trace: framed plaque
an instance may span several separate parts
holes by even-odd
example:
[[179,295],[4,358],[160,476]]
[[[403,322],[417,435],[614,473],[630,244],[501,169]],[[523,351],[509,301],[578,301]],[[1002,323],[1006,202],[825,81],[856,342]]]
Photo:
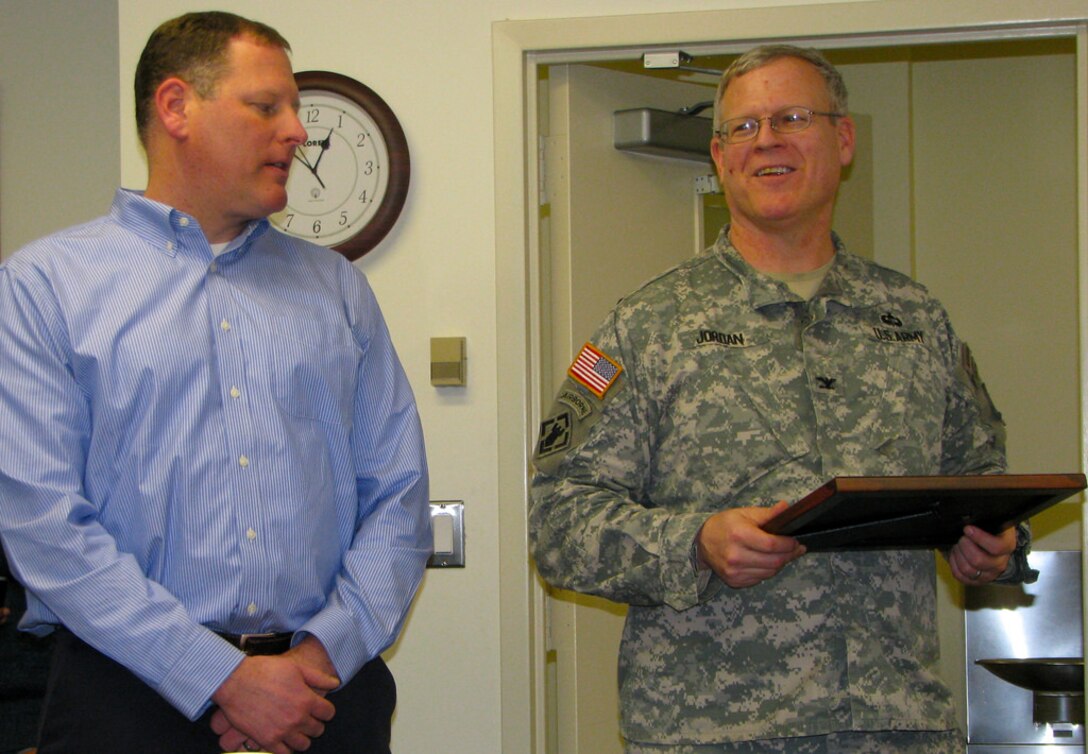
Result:
[[795,537],[811,551],[869,549],[942,549],[950,547],[962,536],[964,526],[972,524],[991,533],[1000,532],[1085,489],[1085,474],[1031,474],[1027,475],[921,476],[911,477],[836,477],[792,505],[763,526],[767,532]]

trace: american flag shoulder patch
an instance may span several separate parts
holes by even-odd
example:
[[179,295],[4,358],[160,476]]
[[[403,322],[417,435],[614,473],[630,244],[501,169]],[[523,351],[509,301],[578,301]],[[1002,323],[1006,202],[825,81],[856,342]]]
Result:
[[568,375],[577,382],[587,388],[599,398],[603,398],[623,370],[619,364],[591,344],[587,342],[582,348],[568,370]]

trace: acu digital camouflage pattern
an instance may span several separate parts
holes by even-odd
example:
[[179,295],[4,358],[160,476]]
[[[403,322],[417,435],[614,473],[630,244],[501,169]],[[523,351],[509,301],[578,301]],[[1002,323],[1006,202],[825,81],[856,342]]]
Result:
[[545,423],[537,451],[530,514],[531,547],[540,573],[552,584],[630,604],[618,663],[623,734],[630,742],[697,744],[817,735],[848,730],[940,730],[956,728],[950,693],[936,674],[939,657],[935,604],[935,557],[931,551],[881,551],[807,554],[755,588],[734,590],[699,575],[693,565],[692,544],[702,521],[719,509],[796,500],[836,475],[994,474],[1004,470],[1004,429],[980,382],[964,366],[970,362],[942,307],[911,279],[846,253],[836,237],[837,255],[819,293],[808,303],[744,263],[723,232],[714,248],[658,277],[619,303],[591,341],[625,368],[619,380],[601,400],[568,379]]
[[630,743],[625,750],[628,754],[712,754],[890,754],[958,754],[964,750],[964,739],[958,731],[931,732],[927,731],[842,732],[819,736],[784,738],[710,745],[663,745]]

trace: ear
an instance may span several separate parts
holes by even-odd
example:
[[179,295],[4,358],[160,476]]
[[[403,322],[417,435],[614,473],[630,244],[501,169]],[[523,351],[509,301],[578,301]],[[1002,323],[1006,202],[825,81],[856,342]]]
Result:
[[839,140],[840,158],[840,164],[844,167],[851,163],[854,155],[855,150],[856,128],[853,119],[848,115],[838,119],[837,127],[837,135]]
[[183,139],[187,137],[188,129],[189,104],[195,96],[195,92],[188,83],[177,77],[170,77],[163,81],[155,91],[154,102],[156,114],[165,131],[175,139]]
[[710,155],[715,166],[720,186],[724,188],[725,183],[724,180],[725,171],[724,160],[724,140],[715,134],[711,136],[710,147]]

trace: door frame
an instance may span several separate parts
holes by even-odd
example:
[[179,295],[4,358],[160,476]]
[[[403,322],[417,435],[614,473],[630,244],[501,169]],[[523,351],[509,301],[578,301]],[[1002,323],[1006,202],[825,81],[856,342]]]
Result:
[[1080,324],[1081,467],[1088,467],[1088,227],[1088,103],[1088,0],[858,0],[797,6],[495,22],[492,29],[494,131],[497,352],[502,355],[497,377],[501,675],[503,752],[545,752],[545,656],[549,629],[543,588],[527,556],[528,467],[541,414],[540,377],[544,366],[542,268],[546,263],[538,232],[537,209],[540,200],[537,82],[541,66],[639,56],[644,50],[681,48],[694,55],[740,51],[767,40],[789,41],[823,48],[1061,36],[1077,38],[1077,124],[1078,297]]

